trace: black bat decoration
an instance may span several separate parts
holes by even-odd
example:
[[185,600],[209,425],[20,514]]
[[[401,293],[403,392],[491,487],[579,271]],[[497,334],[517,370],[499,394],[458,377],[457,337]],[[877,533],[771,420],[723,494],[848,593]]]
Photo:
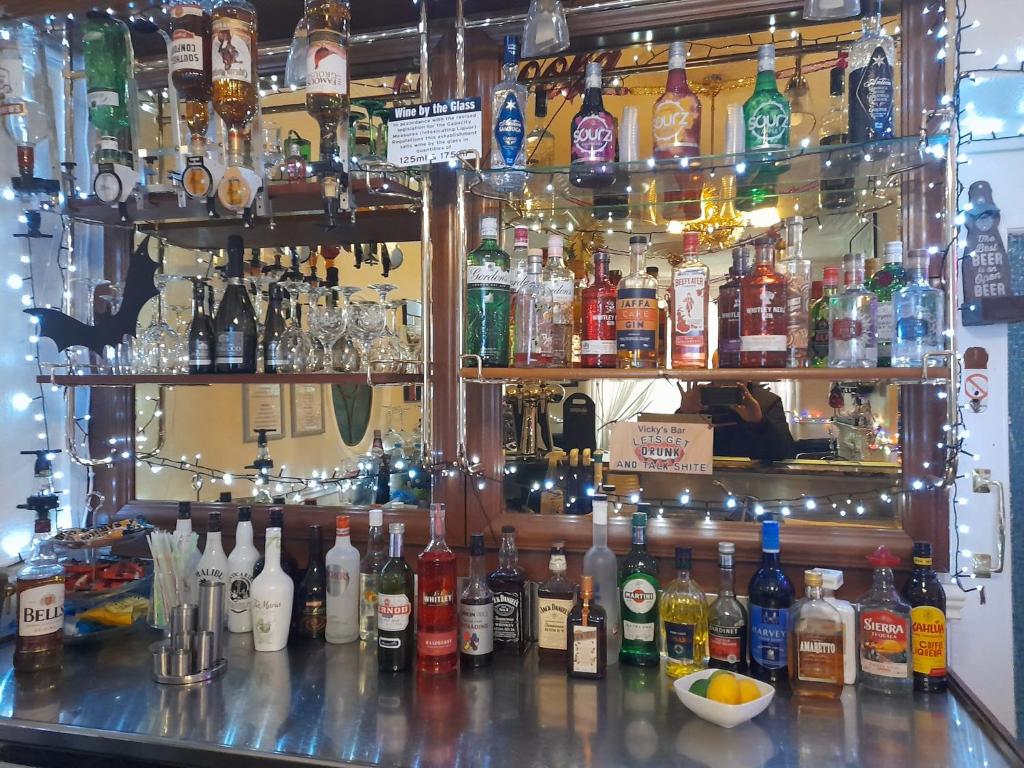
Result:
[[38,336],[52,338],[59,352],[74,346],[84,346],[101,356],[106,346],[116,347],[126,334],[135,337],[139,314],[144,305],[159,292],[153,281],[158,265],[149,258],[148,246],[150,239],[148,235],[138,246],[131,255],[125,280],[123,297],[117,312],[102,319],[94,325],[88,325],[58,310],[47,308],[32,308],[23,311],[38,318]]

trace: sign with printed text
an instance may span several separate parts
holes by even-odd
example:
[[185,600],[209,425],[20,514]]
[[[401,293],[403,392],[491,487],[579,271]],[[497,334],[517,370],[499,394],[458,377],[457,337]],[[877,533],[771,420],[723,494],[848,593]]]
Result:
[[433,103],[399,106],[392,109],[388,121],[387,162],[398,167],[405,167],[446,162],[465,152],[475,152],[478,156],[482,151],[482,115],[480,98],[465,98]]
[[712,474],[713,458],[713,428],[705,423],[658,422],[624,422],[611,425],[609,471],[658,472],[688,474]]

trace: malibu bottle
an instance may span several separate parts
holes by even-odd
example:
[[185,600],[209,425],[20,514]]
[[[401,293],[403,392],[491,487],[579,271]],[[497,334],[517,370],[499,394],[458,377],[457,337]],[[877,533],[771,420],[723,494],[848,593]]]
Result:
[[762,525],[762,564],[751,579],[748,590],[750,611],[750,675],[758,679],[776,686],[788,684],[788,659],[787,654],[789,611],[794,599],[794,588],[781,568],[779,556],[779,522],[767,519]]
[[623,630],[623,640],[619,658],[623,664],[635,666],[656,666],[661,662],[656,640],[656,630],[658,619],[658,593],[657,560],[647,552],[646,544],[647,504],[641,502],[632,517],[632,541],[631,550],[623,560],[619,576]]
[[411,666],[414,650],[414,626],[412,620],[414,592],[414,573],[402,555],[404,531],[405,526],[401,523],[392,523],[389,527],[390,541],[389,558],[381,569],[377,605],[378,670],[385,672],[397,672],[406,670]]

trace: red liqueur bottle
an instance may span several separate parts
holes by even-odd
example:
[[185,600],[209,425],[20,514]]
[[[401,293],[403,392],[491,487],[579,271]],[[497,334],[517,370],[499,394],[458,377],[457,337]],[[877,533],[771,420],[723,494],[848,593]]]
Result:
[[786,311],[786,278],[776,271],[774,265],[774,247],[768,239],[761,239],[756,246],[756,263],[754,269],[740,280],[740,366],[746,368],[785,368],[787,363],[787,339],[788,319]]
[[418,582],[417,613],[417,669],[422,672],[433,673],[447,673],[456,669],[458,662],[458,630],[456,557],[445,541],[445,509],[443,504],[432,504],[430,514],[430,542],[418,558],[417,568]]
[[616,342],[616,286],[610,281],[608,272],[609,258],[607,251],[597,251],[594,255],[594,279],[592,284],[582,290],[582,314],[583,329],[581,347],[581,365],[587,368],[613,368],[617,365]]

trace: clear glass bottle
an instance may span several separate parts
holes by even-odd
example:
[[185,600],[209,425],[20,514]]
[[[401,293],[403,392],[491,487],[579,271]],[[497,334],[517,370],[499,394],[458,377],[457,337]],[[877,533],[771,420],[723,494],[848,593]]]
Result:
[[547,92],[542,85],[537,87],[534,106],[535,127],[526,137],[526,162],[528,167],[535,168],[552,168],[555,164],[555,155],[556,141],[554,136],[548,128]]
[[463,351],[467,355],[479,355],[484,367],[509,367],[509,331],[511,316],[511,284],[510,257],[498,246],[498,223],[496,218],[486,217],[481,220],[481,244],[468,255],[466,274],[466,310]]
[[575,288],[575,277],[564,262],[564,241],[562,235],[551,233],[548,239],[547,265],[543,273],[542,280],[546,290],[542,296],[542,303],[545,307],[544,314],[550,317],[550,329],[549,364],[553,367],[567,367],[571,364],[573,325],[573,307]]
[[571,164],[570,183],[574,186],[586,188],[599,188],[609,186],[615,182],[616,174],[614,165],[617,155],[617,133],[614,117],[603,107],[601,63],[588,61],[585,72],[585,92],[580,110],[572,120],[571,135]]
[[762,237],[756,244],[756,262],[754,268],[740,280],[740,366],[744,368],[785,368],[788,355],[786,350],[788,323],[786,312],[786,299],[785,278],[774,268],[774,248],[770,241]]
[[913,549],[913,569],[903,589],[902,595],[911,607],[912,663],[914,690],[926,693],[941,693],[947,691],[947,677],[946,596],[942,585],[932,566],[932,548],[930,542],[915,542]]
[[895,334],[894,309],[894,296],[907,283],[907,276],[903,263],[903,245],[899,240],[885,243],[884,250],[885,258],[883,267],[872,272],[866,272],[866,288],[876,295],[877,303],[877,315],[876,326],[879,367],[890,367],[891,363],[893,342]]
[[339,128],[347,126],[350,105],[349,94],[348,44],[351,13],[349,0],[305,0],[304,8],[307,28],[306,111],[318,124],[320,135],[319,161],[324,169],[340,166],[342,152],[347,153],[347,141],[339,144]]
[[648,239],[643,235],[630,237],[630,273],[621,279],[617,286],[616,303],[616,339],[619,368],[657,368],[659,364],[657,353],[658,315],[658,284],[656,279],[646,273],[645,266]]
[[247,137],[246,129],[256,115],[258,107],[258,51],[257,10],[247,0],[218,0],[212,11],[212,92],[214,109],[224,121],[228,130],[227,148],[229,165],[240,166],[245,164]]
[[676,578],[665,587],[660,597],[661,639],[662,654],[666,663],[666,673],[671,678],[677,678],[705,668],[708,663],[708,607],[706,597],[703,591],[691,576],[692,562],[692,549],[676,546],[675,555]]
[[504,36],[502,78],[492,91],[492,112],[493,120],[490,164],[493,173],[489,175],[489,185],[500,192],[516,194],[522,192],[526,179],[525,129],[528,94],[526,87],[518,82],[518,68],[520,48],[519,39],[514,36]]
[[458,664],[458,646],[457,565],[456,556],[445,541],[445,506],[435,502],[430,509],[430,542],[417,559],[417,592],[416,631],[417,671],[429,673],[447,673],[455,670]]
[[538,585],[538,655],[543,660],[555,660],[563,663],[568,649],[566,629],[568,617],[575,600],[575,585],[565,577],[567,567],[564,542],[558,541],[551,546],[549,564],[549,578]]
[[829,345],[829,367],[846,368],[864,367],[868,368],[877,366],[877,298],[864,287],[864,257],[862,253],[848,254],[844,258],[844,291],[830,298],[829,307],[830,340]]
[[[513,246],[511,260],[511,288],[514,303],[515,296],[526,281],[528,270],[529,240],[529,229],[523,225],[514,227]],[[513,308],[513,323],[514,321],[514,306]]]
[[778,271],[786,278],[787,349],[787,368],[801,368],[806,365],[808,350],[808,331],[811,279],[811,261],[803,256],[803,218],[799,216],[791,216],[784,221],[785,249],[785,256],[778,264]]
[[493,659],[494,598],[491,590],[487,583],[484,537],[480,532],[471,535],[469,573],[460,598],[459,618],[460,622],[460,664],[463,669],[473,669],[490,665]]
[[52,96],[47,77],[46,52],[40,31],[33,25],[25,21],[8,21],[0,30],[0,67],[6,74],[6,88],[3,97],[5,130],[15,144],[19,174],[22,179],[32,179],[35,175],[35,147],[52,135],[54,128],[52,113]]
[[379,507],[372,507],[368,514],[368,538],[366,555],[362,558],[359,568],[359,636],[362,641],[376,641],[376,614],[379,585],[380,571],[388,557],[388,543],[383,524],[383,510]]
[[582,290],[581,309],[582,328],[581,341],[581,365],[586,368],[615,368],[617,363],[616,346],[616,289],[608,277],[609,256],[606,250],[599,250],[594,253],[594,281]]
[[542,283],[543,257],[540,253],[528,255],[527,279],[515,294],[513,306],[513,314],[516,319],[514,327],[513,356],[514,367],[528,367],[547,366],[551,364],[551,331],[550,318],[551,300],[549,287]]
[[658,592],[657,559],[648,553],[646,543],[646,529],[650,505],[640,502],[632,517],[632,542],[630,551],[623,559],[619,573],[619,580],[623,626],[623,640],[619,658],[621,663],[632,666],[658,666],[660,657],[657,643],[656,630],[658,622]]
[[[830,70],[830,91],[829,108],[822,120],[819,136],[820,147],[841,146],[848,143],[848,118],[846,92],[847,52],[840,51],[838,64]],[[850,173],[856,171],[847,160],[823,154],[821,164],[821,178],[819,194],[819,201],[822,208],[830,211],[847,209],[855,205],[855,177]]]
[[607,650],[608,633],[606,627],[608,620],[605,609],[602,605],[594,601],[594,590],[593,577],[584,574],[581,581],[580,595],[567,618],[567,672],[569,676],[593,679],[605,678],[609,654]]
[[840,269],[836,267],[826,267],[823,272],[822,295],[811,306],[809,314],[809,333],[808,362],[811,367],[821,368],[828,367],[829,361],[829,341],[831,336],[829,319],[830,301],[838,292]]
[[931,257],[926,249],[912,250],[907,261],[906,284],[897,291],[893,299],[894,331],[892,362],[893,367],[937,366],[942,363],[941,359],[933,358],[925,360],[927,354],[943,351],[945,338],[944,295],[942,290],[931,286],[928,281],[928,267]]
[[673,264],[671,275],[671,317],[672,321],[671,368],[706,368],[708,364],[708,328],[710,275],[708,267],[697,256],[700,246],[700,232],[687,230],[683,235],[683,260]]
[[895,41],[886,31],[882,23],[883,0],[871,0],[871,11],[865,14],[862,21],[862,37],[854,43],[850,53],[849,94],[849,143],[856,144],[893,138],[895,134],[895,90],[894,67],[896,60]]
[[789,677],[788,640],[789,616],[794,596],[794,591],[791,583],[781,567],[779,525],[776,520],[765,520],[762,524],[762,563],[752,577],[748,587],[750,618],[750,676],[776,686],[785,685]]
[[340,644],[354,642],[359,638],[359,591],[358,578],[360,567],[360,558],[358,550],[352,545],[350,535],[350,521],[348,515],[337,515],[336,520],[336,538],[334,546],[325,554],[327,585],[325,638],[327,642]]
[[860,670],[860,683],[867,689],[882,693],[893,694],[909,693],[912,687],[911,643],[911,607],[895,589],[893,568],[899,564],[899,559],[884,546],[880,546],[867,560],[874,566],[872,589],[858,601],[858,647]]
[[608,636],[606,646],[608,664],[617,664],[621,641],[620,618],[620,601],[617,577],[618,573],[618,565],[616,555],[608,545],[607,519],[608,515],[608,501],[605,493],[596,493],[592,498],[592,545],[583,556],[583,575],[593,579],[594,589],[593,601],[604,608],[607,620],[606,627]]
[[50,669],[59,669],[62,664],[65,591],[65,569],[58,562],[52,548],[49,514],[47,510],[37,516],[29,556],[16,578],[17,606],[17,632],[13,660],[15,672],[33,672]]
[[708,626],[709,666],[744,674],[747,670],[747,615],[746,610],[736,597],[734,564],[735,546],[732,542],[720,542],[718,546],[720,574],[720,582],[718,594],[714,602],[710,605],[708,615]]
[[793,692],[800,696],[834,699],[839,697],[844,687],[844,665],[843,624],[839,612],[823,598],[822,575],[814,570],[806,570],[805,575],[806,596],[793,605],[790,620],[790,682]]

